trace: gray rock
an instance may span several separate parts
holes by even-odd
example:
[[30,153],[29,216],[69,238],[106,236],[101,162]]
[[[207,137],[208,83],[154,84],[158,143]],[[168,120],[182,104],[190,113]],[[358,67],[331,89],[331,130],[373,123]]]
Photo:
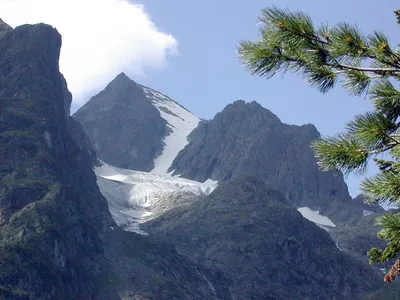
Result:
[[5,87],[0,90],[0,260],[0,294],[13,295],[5,298],[33,298],[37,299],[90,297],[93,281],[99,274],[102,260],[103,244],[114,223],[108,211],[107,203],[98,190],[92,164],[85,153],[81,151],[69,136],[66,114],[65,83],[58,69],[58,61],[61,44],[61,37],[55,29],[46,24],[20,26],[3,36],[0,40],[0,86]]
[[12,31],[12,27],[10,26],[6,23],[0,18],[0,38],[6,34],[8,32]]
[[358,207],[364,211],[368,214],[369,213],[383,214],[385,211],[381,206],[377,205],[372,205],[365,203],[365,201],[362,195],[361,194],[356,197],[352,199],[354,200],[349,203],[352,205]]
[[222,182],[239,175],[247,174],[261,178],[270,186],[275,188],[284,195],[287,201],[296,207],[306,206],[332,218],[334,222],[347,222],[351,219],[357,220],[362,217],[362,212],[358,207],[349,205],[351,199],[342,175],[331,172],[323,172],[319,170],[310,145],[313,140],[318,139],[320,135],[314,126],[310,124],[299,126],[283,124],[273,113],[256,102],[246,103],[240,100],[229,105],[209,122],[202,122],[189,136],[190,143],[178,154],[169,170],[183,177],[203,182],[209,178]]
[[341,224],[335,228],[332,228],[329,233],[336,242],[340,248],[346,252],[350,253],[362,261],[368,263],[369,259],[367,253],[371,248],[375,247],[383,249],[385,248],[385,242],[378,238],[377,235],[379,227],[375,225],[375,219],[380,215],[373,213],[375,214],[365,216],[356,222],[349,224]]
[[122,72],[101,92],[80,108],[73,116],[78,121],[81,123],[96,151],[99,159],[114,166],[143,171],[149,171],[154,168],[153,160],[161,153],[164,146],[163,139],[169,132],[166,121],[162,119],[158,110],[153,106],[151,101],[146,96],[142,87],[130,79]]
[[168,245],[132,233],[124,232],[116,226],[110,214],[106,200],[99,190],[93,170],[94,153],[81,127],[76,121],[69,119],[70,94],[66,88],[66,83],[58,69],[58,61],[62,38],[55,29],[45,24],[20,26],[0,37],[0,153],[0,299],[215,299],[213,291],[198,271],[195,265]]
[[95,152],[89,139],[82,127],[80,123],[70,116],[68,119],[68,129],[71,137],[79,148],[86,153],[87,156],[90,157],[92,162],[94,166],[99,166],[102,164],[101,163],[97,158],[96,152]]
[[214,287],[220,299],[362,299],[368,293],[378,289],[381,285],[380,274],[367,265],[353,258],[337,248],[327,232],[303,218],[297,210],[287,204],[283,195],[267,187],[263,181],[252,177],[240,176],[221,184],[210,196],[201,198],[190,205],[186,205],[170,211],[144,225],[146,230],[156,237],[172,243],[195,263],[206,268],[205,275]]
[[261,179],[284,195],[287,203],[295,207],[308,207],[328,217],[336,224],[336,228],[330,228],[329,233],[341,249],[365,263],[368,262],[367,251],[374,246],[383,247],[384,243],[375,236],[379,228],[374,226],[374,219],[384,212],[379,206],[371,206],[364,204],[360,198],[351,199],[342,175],[334,172],[323,172],[319,170],[313,152],[310,147],[311,142],[321,136],[313,125],[296,126],[284,124],[271,112],[255,102],[247,103],[243,101],[237,101],[227,107],[212,120],[208,122],[202,122],[192,133],[189,137],[190,142],[178,155],[169,170],[184,177],[200,181],[204,181],[209,178],[222,182],[243,174],[253,175]]

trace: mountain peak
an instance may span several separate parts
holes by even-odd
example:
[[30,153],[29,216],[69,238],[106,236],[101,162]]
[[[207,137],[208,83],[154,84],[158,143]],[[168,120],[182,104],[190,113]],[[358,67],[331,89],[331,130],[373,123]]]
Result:
[[0,34],[2,34],[9,31],[13,30],[11,26],[10,26],[6,23],[0,18]]
[[109,83],[107,87],[110,86],[117,86],[117,88],[132,86],[137,86],[136,82],[131,79],[123,72],[121,72]]
[[234,124],[237,126],[241,126],[246,124],[255,130],[261,128],[272,127],[283,124],[278,117],[273,113],[269,110],[265,108],[255,101],[249,102],[242,100],[236,100],[231,104],[227,105],[223,110],[214,117],[214,121],[224,127],[229,127]]
[[114,80],[127,80],[135,82],[127,76],[124,72],[122,72],[118,74]]
[[233,111],[243,113],[258,114],[262,114],[271,119],[280,123],[282,123],[281,122],[277,116],[268,109],[263,107],[262,105],[255,101],[247,102],[245,100],[239,99],[228,105],[225,108],[221,113],[222,114],[229,112],[231,113]]
[[[154,166],[153,159],[161,153],[164,146],[163,139],[170,131],[165,120],[161,118],[160,113],[147,96],[142,86],[136,83],[132,80],[124,73],[120,73],[113,81],[108,84],[106,88],[97,95],[93,97],[74,114],[74,118],[82,124],[91,141],[98,156],[101,160],[114,166],[130,169],[144,171],[150,171]],[[151,142],[146,143],[147,139]]]

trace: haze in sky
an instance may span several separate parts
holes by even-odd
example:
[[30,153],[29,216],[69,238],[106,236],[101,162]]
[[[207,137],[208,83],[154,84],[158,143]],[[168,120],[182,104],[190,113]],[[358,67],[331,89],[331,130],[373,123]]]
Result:
[[[273,5],[310,14],[316,25],[327,21],[331,25],[344,21],[357,24],[361,31],[367,34],[379,29],[387,34],[393,46],[397,47],[400,27],[396,22],[393,11],[400,8],[398,1],[384,0],[372,2],[363,0],[338,0],[331,2],[316,0],[299,1],[287,0],[276,2],[265,0],[240,1],[214,0],[191,1],[185,0],[140,0],[136,1],[116,0],[0,0],[0,17],[12,26],[28,23],[46,22],[56,27],[63,36],[63,47],[60,66],[67,79],[74,96],[73,112],[100,90],[120,72],[124,72],[134,80],[166,94],[190,110],[200,118],[210,119],[228,104],[238,99],[256,101],[273,112],[285,123],[301,125],[307,123],[313,123],[323,135],[329,135],[342,131],[346,122],[356,114],[372,109],[368,99],[349,97],[340,86],[324,95],[310,86],[300,77],[288,74],[283,78],[279,75],[269,80],[251,76],[241,65],[236,53],[236,48],[240,40],[256,39],[258,35],[257,19],[261,9]],[[351,196],[357,196],[359,179],[351,176],[347,180]]]

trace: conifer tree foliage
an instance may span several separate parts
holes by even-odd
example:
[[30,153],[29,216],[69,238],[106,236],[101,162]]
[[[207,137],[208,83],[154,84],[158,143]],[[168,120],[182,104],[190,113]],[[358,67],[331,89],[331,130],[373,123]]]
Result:
[[[340,23],[333,27],[326,24],[316,27],[309,16],[301,12],[294,12],[273,7],[264,9],[259,20],[262,25],[260,30],[261,36],[258,41],[241,41],[238,47],[239,58],[252,75],[257,75],[269,78],[278,73],[293,72],[305,78],[309,84],[325,93],[340,83],[353,96],[368,96],[374,105],[373,111],[357,115],[347,124],[344,132],[315,141],[312,145],[319,167],[323,170],[337,170],[346,174],[353,173],[364,176],[368,162],[374,161],[379,167],[378,175],[366,179],[361,184],[361,190],[367,203],[376,204],[383,201],[400,206],[400,92],[399,88],[400,74],[400,50],[392,46],[383,32],[376,31],[367,36],[363,35],[357,27],[348,23]],[[400,213],[388,213],[376,220],[381,229],[377,236],[388,243],[385,249],[372,248],[368,253],[371,263],[395,260],[394,265],[384,278],[386,282],[393,281],[400,273]],[[400,9],[394,13],[400,25]]]

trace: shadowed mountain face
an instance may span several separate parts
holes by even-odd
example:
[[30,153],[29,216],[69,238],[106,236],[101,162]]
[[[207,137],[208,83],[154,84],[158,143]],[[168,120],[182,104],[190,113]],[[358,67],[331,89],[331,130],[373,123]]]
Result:
[[179,250],[194,262],[203,266],[210,270],[206,275],[212,284],[223,282],[227,288],[223,289],[216,288],[217,295],[222,299],[361,299],[365,293],[380,287],[380,276],[367,265],[349,256],[337,248],[327,232],[303,218],[295,208],[289,206],[282,195],[268,188],[263,181],[252,177],[239,177],[222,184],[209,196],[201,198],[189,205],[178,207],[147,223],[145,227],[152,235],[176,245]]
[[[338,254],[332,263],[328,281],[319,281],[319,275],[314,276],[307,273],[306,267],[295,270],[310,281],[309,285],[300,280],[288,283],[293,274],[283,267],[293,260],[288,253],[287,260],[280,261],[281,257],[258,249],[268,247],[278,253],[281,246],[273,248],[272,244],[281,243],[272,239],[268,244],[255,244],[252,236],[240,227],[247,222],[246,216],[251,215],[253,211],[264,211],[259,196],[258,207],[249,200],[244,209],[248,212],[238,221],[239,212],[227,209],[224,215],[229,225],[220,222],[218,205],[203,207],[198,204],[199,197],[183,194],[179,191],[165,195],[154,203],[149,203],[153,214],[151,218],[159,217],[145,225],[144,229],[155,237],[176,246],[198,266],[220,298],[224,299],[268,296],[277,299],[289,298],[291,289],[304,296],[321,294],[322,299],[327,299],[332,295],[341,298],[359,297],[380,285],[379,270],[368,267],[365,253],[368,246],[378,243],[372,221],[377,211],[370,209],[374,216],[364,217],[364,211],[368,210],[359,200],[351,200],[341,174],[320,172],[309,144],[320,135],[313,125],[296,126],[283,124],[273,113],[254,102],[237,101],[229,105],[210,122],[202,122],[188,137],[189,144],[178,154],[169,170],[193,180],[204,181],[210,178],[223,184],[245,174],[253,176],[279,192],[284,211],[295,211],[280,217],[294,226],[283,232],[279,227],[282,223],[272,224],[260,217],[251,219],[251,228],[257,228],[255,239],[265,239],[272,227],[277,239],[288,239],[292,229],[297,239],[303,239],[303,245],[297,253],[296,264],[309,265],[318,254],[309,252],[309,247],[316,247],[312,242],[303,238],[296,228],[300,228],[312,236],[320,235],[325,237],[323,248]],[[95,133],[95,123],[118,118],[111,109],[102,111],[100,103],[111,101],[114,105],[124,98],[126,86],[146,89],[129,80],[122,73],[106,89],[113,85],[113,91],[104,95],[105,99],[93,97],[90,102],[94,107],[86,106],[78,112],[87,114],[80,120],[86,126],[92,122]],[[337,227],[326,228],[330,235],[315,226],[303,228],[300,222],[307,222],[293,207],[308,207],[330,218]],[[213,244],[223,255],[223,264],[230,265],[235,260],[244,260],[251,270],[241,277],[242,283],[236,278],[245,267],[232,270],[219,265],[210,264],[208,260],[220,260],[219,256],[209,249]],[[274,283],[272,277],[265,279],[252,266],[252,258],[261,266],[278,268],[279,278]],[[124,201],[128,205],[132,194],[126,192],[122,183],[114,182],[112,191],[104,191],[112,206],[115,199],[109,194],[116,192],[127,197]],[[146,156],[145,150],[154,140],[135,133],[131,141],[139,140],[143,141],[139,156]],[[358,272],[367,272],[371,279],[363,288],[357,279],[352,278]],[[119,121],[123,131],[136,125],[135,120],[127,120]],[[244,259],[242,251],[225,252],[226,248],[245,248],[251,259]],[[258,285],[251,291],[244,288],[250,285],[250,279],[269,287],[265,289]],[[213,235],[215,231],[219,233],[219,226],[229,226],[227,236]],[[318,262],[312,270],[316,272],[325,272],[325,267]],[[351,265],[352,270],[349,278],[342,269],[343,265]],[[254,258],[259,251],[270,258]],[[124,144],[114,152],[129,148],[130,144]],[[213,217],[207,225],[202,223],[209,215]],[[147,111],[136,111],[146,119]],[[94,143],[104,137],[98,134]],[[106,139],[115,137],[105,132]],[[192,224],[195,219],[203,226]],[[352,255],[347,257],[339,248]],[[339,292],[345,285],[349,283],[344,292]],[[206,210],[207,215],[195,215]],[[145,160],[151,162],[152,153]],[[274,288],[279,289],[277,293],[271,292]],[[221,238],[225,242],[217,246]],[[187,213],[177,217],[183,210]],[[271,217],[270,222],[278,222]],[[337,282],[330,286],[327,282]],[[135,95],[132,90],[128,95]],[[131,101],[138,98],[138,93]],[[265,211],[264,216],[270,213]]]
[[286,199],[297,206],[304,206],[324,208],[334,199],[342,201],[350,200],[346,186],[341,175],[336,176],[331,172],[319,172],[310,144],[312,140],[319,138],[319,133],[313,125],[294,126],[284,124],[271,112],[255,102],[247,103],[243,101],[237,101],[228,106],[212,120],[199,126],[191,135],[191,141],[177,156],[169,170],[186,178],[203,181],[209,178],[219,181],[224,181],[241,174],[248,174],[261,178],[271,186],[275,187],[282,192]]
[[203,182],[209,178],[222,182],[243,174],[251,175],[261,179],[284,195],[285,199],[295,207],[308,207],[332,219],[334,223],[351,222],[359,220],[362,216],[361,206],[352,201],[342,175],[331,172],[322,172],[318,167],[310,144],[321,136],[313,125],[309,124],[301,126],[283,124],[272,112],[255,102],[247,103],[243,101],[237,101],[229,105],[209,122],[202,122],[189,136],[190,143],[178,154],[169,170],[185,178]]
[[255,102],[247,103],[243,101],[237,101],[229,105],[209,122],[202,122],[189,136],[190,143],[178,154],[169,170],[183,177],[194,180],[203,181],[209,178],[223,182],[244,174],[248,174],[257,177],[281,193],[289,205],[296,207],[307,207],[329,218],[337,227],[327,228],[331,236],[341,248],[365,262],[369,259],[366,254],[369,249],[374,246],[383,247],[384,243],[376,237],[379,228],[374,226],[374,218],[383,213],[383,209],[376,206],[365,205],[361,198],[351,199],[342,175],[331,172],[322,172],[318,167],[310,144],[321,136],[312,124],[300,126],[288,125],[283,123],[271,112]]
[[98,190],[90,159],[77,146],[72,140],[68,131],[69,108],[72,98],[66,87],[66,82],[58,70],[58,61],[61,44],[61,37],[53,27],[41,24],[36,26],[26,25],[8,31],[0,37],[0,105],[0,254],[1,258],[0,279],[1,291],[17,297],[31,296],[35,298],[61,298],[65,295],[89,297],[93,280],[99,271],[99,263],[103,249],[103,243],[110,228],[114,223],[108,211],[107,203]]
[[0,233],[0,299],[156,299],[215,299],[214,293],[195,266],[171,246],[132,233],[124,232],[117,227],[110,214],[106,200],[99,190],[93,168],[96,157],[88,139],[80,125],[69,117],[71,97],[64,79],[57,68],[62,38],[55,29],[45,24],[20,26],[14,30],[0,21]]
[[72,116],[81,123],[92,143],[97,154],[98,158],[112,165],[123,168],[145,171],[150,171],[154,166],[154,158],[161,154],[164,145],[163,140],[165,136],[169,133],[165,120],[161,118],[160,113],[147,97],[142,87],[131,80],[122,72],[101,92],[84,105]]

